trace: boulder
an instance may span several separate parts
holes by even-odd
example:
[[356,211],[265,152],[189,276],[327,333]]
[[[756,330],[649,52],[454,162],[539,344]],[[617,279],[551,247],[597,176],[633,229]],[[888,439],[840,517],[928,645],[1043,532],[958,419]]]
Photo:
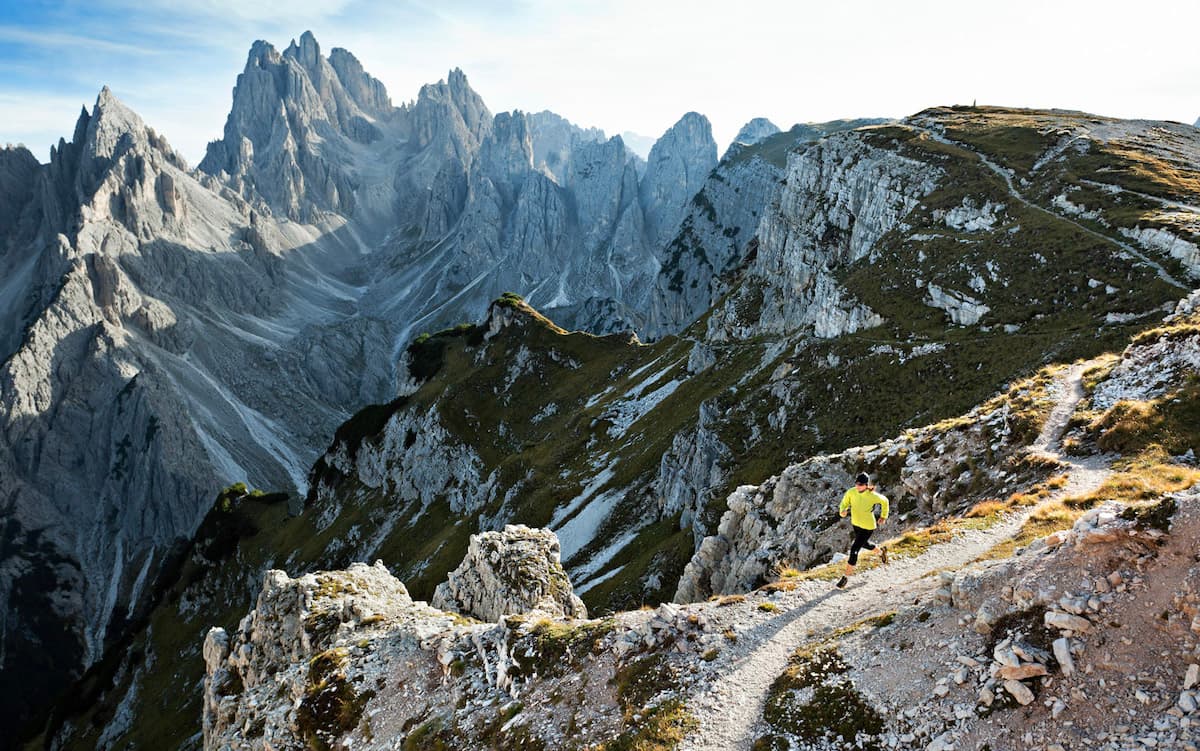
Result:
[[432,601],[433,607],[455,611],[490,622],[498,622],[502,616],[537,611],[553,617],[587,618],[586,607],[575,594],[560,561],[560,542],[552,531],[508,524],[503,531],[493,531],[471,536],[467,554],[462,562],[435,591]]

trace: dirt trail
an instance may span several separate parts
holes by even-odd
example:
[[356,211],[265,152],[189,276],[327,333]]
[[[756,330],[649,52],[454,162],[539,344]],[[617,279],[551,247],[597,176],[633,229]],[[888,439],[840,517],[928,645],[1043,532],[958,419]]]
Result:
[[[761,720],[769,688],[786,667],[791,653],[814,637],[873,615],[897,609],[935,590],[940,584],[931,572],[962,567],[1015,533],[1033,509],[1010,515],[988,529],[964,531],[949,542],[935,545],[920,556],[892,561],[891,565],[857,573],[846,590],[836,590],[831,582],[809,581],[778,599],[779,615],[741,633],[716,664],[719,677],[697,694],[690,705],[700,725],[680,746],[686,751],[714,751],[749,750],[755,739],[766,732]],[[1059,377],[1057,402],[1030,451],[1045,454],[1068,464],[1068,484],[1053,497],[1082,493],[1097,487],[1108,473],[1104,462],[1095,460],[1080,461],[1060,454],[1061,435],[1083,393],[1081,379],[1085,364],[1070,367]],[[755,622],[751,611],[759,601],[747,602],[715,612],[724,621]]]
[[916,128],[929,135],[933,140],[968,151],[976,156],[986,166],[1005,181],[1010,196],[1032,209],[1060,220],[1068,222],[1087,234],[1118,246],[1123,252],[1155,269],[1160,279],[1169,284],[1181,289],[1191,289],[1190,285],[1183,284],[1170,275],[1161,265],[1131,245],[1106,234],[1097,231],[1069,217],[1046,208],[1024,197],[1015,186],[1010,172],[967,144],[953,140],[926,126],[912,125]]

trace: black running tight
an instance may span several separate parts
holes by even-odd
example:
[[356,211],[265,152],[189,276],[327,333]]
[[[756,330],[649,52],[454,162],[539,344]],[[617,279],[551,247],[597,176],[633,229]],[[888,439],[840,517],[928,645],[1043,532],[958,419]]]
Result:
[[856,526],[852,526],[854,537],[849,554],[849,564],[853,566],[857,564],[859,551],[864,549],[869,550],[875,550],[876,546],[870,543],[869,539],[874,530],[864,529]]

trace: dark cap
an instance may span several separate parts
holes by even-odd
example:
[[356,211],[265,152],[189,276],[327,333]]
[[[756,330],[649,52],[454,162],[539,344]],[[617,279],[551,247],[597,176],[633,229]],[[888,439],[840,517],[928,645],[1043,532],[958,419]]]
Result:
[[856,477],[856,484],[866,485],[870,484],[870,478],[868,474],[864,472],[860,472]]

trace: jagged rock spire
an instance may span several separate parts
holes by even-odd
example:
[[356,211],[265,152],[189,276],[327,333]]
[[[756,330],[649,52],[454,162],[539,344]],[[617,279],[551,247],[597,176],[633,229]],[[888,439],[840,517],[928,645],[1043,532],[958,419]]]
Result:
[[675,234],[687,203],[696,193],[709,173],[717,163],[716,143],[713,139],[709,120],[698,112],[688,112],[660,138],[651,149],[640,193],[652,244],[660,247]]

